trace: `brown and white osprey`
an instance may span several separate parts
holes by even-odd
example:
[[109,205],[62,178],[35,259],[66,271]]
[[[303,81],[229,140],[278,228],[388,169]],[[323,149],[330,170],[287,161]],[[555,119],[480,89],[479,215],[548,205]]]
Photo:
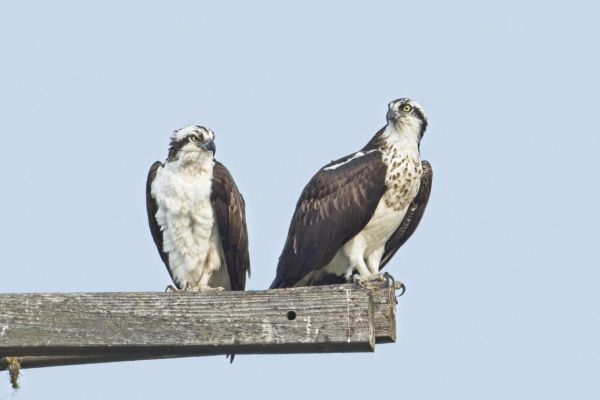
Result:
[[379,130],[363,149],[331,163],[320,169],[303,190],[293,215],[287,239],[278,263],[276,277],[271,286],[275,288],[341,283],[348,281],[362,282],[381,278],[380,271],[397,251],[415,231],[422,217],[430,195],[432,176],[432,169],[429,163],[420,159],[420,141],[427,127],[427,119],[421,107],[413,100],[402,98],[389,103],[386,126]]
[[199,125],[176,130],[172,136],[166,163],[155,162],[149,170],[146,188],[146,200],[149,224],[153,239],[177,289],[200,291],[205,290],[245,290],[246,274],[250,272],[247,229],[245,218],[245,203],[231,175],[224,165],[215,160],[214,132]]

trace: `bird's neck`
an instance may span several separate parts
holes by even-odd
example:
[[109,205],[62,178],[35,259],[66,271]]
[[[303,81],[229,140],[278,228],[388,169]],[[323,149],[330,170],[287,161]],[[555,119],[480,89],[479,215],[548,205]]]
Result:
[[391,149],[404,149],[408,151],[419,151],[420,133],[420,125],[411,121],[403,123],[389,123],[378,132],[365,147],[363,150],[369,150],[379,148],[380,150]]
[[207,156],[202,153],[191,153],[189,154],[185,154],[168,163],[170,169],[180,174],[193,176],[205,173],[209,173],[213,170],[214,164],[214,158]]

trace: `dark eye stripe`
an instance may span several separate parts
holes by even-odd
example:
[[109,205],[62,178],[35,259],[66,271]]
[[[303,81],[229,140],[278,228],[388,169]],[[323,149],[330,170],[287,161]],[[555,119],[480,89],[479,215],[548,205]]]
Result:
[[417,115],[420,120],[425,121],[425,118],[423,114],[420,109],[416,108],[413,108],[413,112]]
[[172,140],[169,147],[168,158],[166,159],[171,160],[173,160],[174,159],[176,155],[183,146],[188,143],[188,139],[184,139],[178,141]]

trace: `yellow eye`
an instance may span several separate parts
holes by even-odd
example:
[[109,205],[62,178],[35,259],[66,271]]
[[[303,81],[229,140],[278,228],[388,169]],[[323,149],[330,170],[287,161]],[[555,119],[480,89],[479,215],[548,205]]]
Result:
[[193,135],[189,137],[190,142],[191,142],[195,143],[199,141],[198,137],[194,135]]
[[409,113],[407,112],[411,112],[413,108],[411,105],[407,104],[405,104],[402,108],[403,111]]

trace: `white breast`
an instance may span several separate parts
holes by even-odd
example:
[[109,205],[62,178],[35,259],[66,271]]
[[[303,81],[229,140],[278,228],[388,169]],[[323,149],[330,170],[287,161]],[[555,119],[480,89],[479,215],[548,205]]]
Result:
[[367,248],[365,252],[367,256],[374,251],[381,250],[392,235],[400,225],[410,204],[418,192],[422,173],[421,163],[418,149],[413,146],[405,146],[397,145],[382,149],[384,163],[388,166],[385,179],[386,190],[377,207],[373,216],[364,229],[362,234],[367,244]]
[[163,234],[163,251],[168,254],[171,273],[178,284],[183,285],[186,281],[195,286],[200,279],[211,245],[211,235],[214,235],[214,214],[210,200],[212,169],[215,163],[211,161],[183,166],[176,162],[166,163],[164,167],[159,169],[151,188],[151,193],[158,206],[156,218]]

